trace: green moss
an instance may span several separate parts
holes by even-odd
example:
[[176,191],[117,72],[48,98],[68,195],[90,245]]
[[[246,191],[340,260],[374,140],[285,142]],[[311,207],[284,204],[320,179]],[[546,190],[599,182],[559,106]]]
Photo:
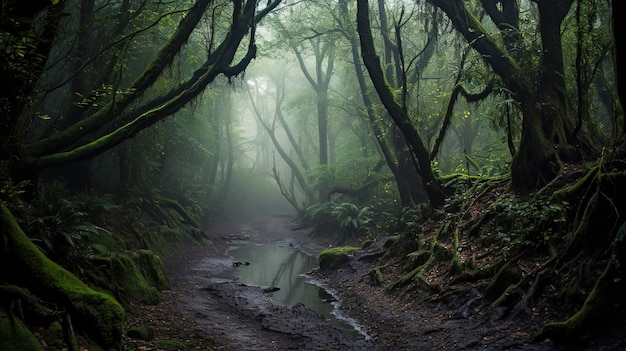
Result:
[[43,350],[42,346],[31,332],[24,325],[21,321],[2,310],[0,310],[0,350],[7,351],[26,351],[24,350],[32,351]]
[[410,253],[406,256],[406,260],[403,267],[404,271],[410,271],[422,265],[428,261],[431,255],[430,251],[425,249],[421,249]]
[[99,244],[95,244],[90,246],[91,252],[92,250],[93,255],[101,257],[109,257],[111,256],[111,252],[109,248],[103,245]]
[[507,263],[500,269],[496,277],[488,288],[487,287],[486,296],[496,298],[504,293],[510,285],[513,285],[518,283],[522,277],[522,273],[518,267],[511,264]]
[[47,300],[52,301],[63,307],[72,315],[75,327],[87,332],[99,343],[106,348],[120,348],[124,315],[124,311],[121,305],[109,295],[95,291],[87,286],[74,275],[46,257],[30,240],[24,233],[6,206],[0,203],[0,234],[0,265],[6,267],[12,267],[12,270],[3,270],[0,274],[0,279],[23,286],[37,296],[45,296]]
[[339,267],[345,263],[350,260],[350,254],[354,251],[359,249],[355,247],[346,246],[340,247],[327,249],[321,252],[319,256],[319,262],[321,270],[330,270],[335,269]]
[[141,340],[148,341],[152,340],[154,337],[154,332],[151,328],[144,326],[136,326],[138,327],[133,327],[128,329],[126,333],[126,335],[130,338]]
[[375,241],[376,240],[371,239],[367,239],[361,242],[361,248],[364,249],[372,245]]
[[169,350],[184,351],[188,350],[188,347],[182,342],[178,340],[174,340],[164,339],[162,340],[157,340],[155,344],[156,344],[157,348],[165,350]]
[[113,273],[116,278],[116,283],[124,292],[124,298],[147,304],[156,304],[160,301],[158,292],[169,288],[169,281],[164,270],[160,257],[149,250],[139,250],[139,251],[121,254],[114,254],[112,259],[113,269]]
[[63,328],[60,322],[56,321],[48,326],[42,335],[45,342],[48,346],[53,347],[62,348],[65,344],[64,337]]
[[392,247],[395,243],[399,241],[400,237],[399,235],[396,235],[388,237],[384,244],[384,248],[388,248]]
[[[620,264],[616,257],[612,256],[605,269],[597,281],[580,310],[564,322],[547,323],[542,330],[534,339],[537,342],[548,338],[558,344],[576,344],[587,334],[595,332],[604,327],[618,320],[617,316],[624,311],[620,307],[624,300],[623,292],[625,287],[622,280],[623,274],[621,271]],[[613,318],[607,318],[607,316],[613,316]]]
[[373,268],[369,273],[370,278],[373,285],[378,286],[382,285],[384,282],[384,277],[380,267],[376,266],[378,267]]

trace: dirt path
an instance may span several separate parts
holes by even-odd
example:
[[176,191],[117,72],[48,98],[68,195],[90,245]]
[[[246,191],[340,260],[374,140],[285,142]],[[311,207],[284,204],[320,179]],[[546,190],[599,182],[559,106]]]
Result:
[[[318,239],[312,240],[305,230],[291,231],[291,217],[275,216],[246,221],[238,224],[225,224],[213,229],[213,246],[194,248],[169,256],[164,261],[171,283],[171,289],[162,293],[162,302],[157,306],[136,306],[136,312],[128,317],[127,326],[144,325],[155,330],[155,339],[176,339],[184,342],[190,350],[450,350],[508,350],[545,351],[560,350],[548,342],[529,345],[528,338],[542,326],[542,319],[535,316],[506,321],[486,313],[490,304],[470,285],[467,290],[433,301],[420,301],[412,291],[411,296],[391,295],[385,288],[373,285],[368,276],[370,264],[366,258],[374,251],[381,249],[380,243],[357,253],[347,265],[331,273],[317,273],[315,277],[337,294],[342,302],[341,309],[342,313],[358,321],[371,339],[355,341],[349,339],[317,313],[299,304],[291,308],[275,304],[259,287],[245,286],[232,281],[232,259],[227,254],[228,249],[247,242],[261,243],[287,242],[314,256],[331,244]],[[161,350],[156,341],[144,342],[127,338],[124,349]],[[611,350],[610,345],[594,344],[577,350]]]
[[[224,224],[213,229],[213,246],[189,249],[164,258],[165,267],[171,282],[171,290],[162,293],[162,304],[156,307],[138,306],[139,315],[131,318],[128,325],[147,325],[160,333],[162,338],[169,338],[184,341],[190,349],[209,350],[375,350],[373,344],[364,340],[352,340],[330,324],[322,315],[300,304],[290,307],[277,304],[259,287],[246,286],[232,280],[232,258],[227,255],[228,249],[246,243],[260,243],[286,242],[316,256],[327,244],[309,239],[306,231],[290,231],[291,218],[287,216],[274,216],[232,224]],[[144,350],[159,349],[155,342],[142,342],[127,339],[127,343]]]

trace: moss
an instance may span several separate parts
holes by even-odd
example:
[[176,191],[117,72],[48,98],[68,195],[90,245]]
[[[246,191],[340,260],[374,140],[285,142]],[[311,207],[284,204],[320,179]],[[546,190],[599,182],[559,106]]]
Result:
[[511,285],[518,283],[522,277],[521,271],[517,266],[513,266],[510,264],[505,264],[500,270],[494,280],[488,288],[487,287],[486,296],[495,298],[503,294],[507,289]]
[[95,244],[90,246],[91,252],[92,250],[93,255],[101,257],[110,257],[111,255],[111,251],[106,246],[99,244]]
[[422,265],[428,261],[431,255],[430,251],[425,249],[421,249],[410,253],[406,256],[406,261],[404,264],[403,269],[406,271],[410,271]]
[[454,255],[452,259],[450,260],[449,267],[451,273],[454,274],[458,274],[462,272],[463,270],[463,265],[459,256],[458,255]]
[[191,240],[185,234],[184,229],[188,227],[188,226],[181,224],[173,229],[167,226],[160,226],[158,231],[154,232],[148,236],[147,241],[150,248],[157,253],[162,254],[175,251],[182,248],[185,242],[189,242]]
[[382,285],[384,282],[384,277],[380,267],[376,267],[371,270],[370,269],[369,275],[373,285],[378,286]]
[[169,281],[164,270],[160,257],[149,250],[139,250],[139,251],[120,254],[114,254],[112,258],[113,272],[116,280],[116,284],[123,290],[124,298],[143,303],[153,305],[159,303],[159,296],[158,292],[169,288]]
[[391,248],[395,243],[399,241],[400,237],[399,235],[396,235],[388,237],[384,244],[384,248]]
[[[624,292],[623,275],[620,269],[620,265],[619,261],[613,255],[604,271],[598,279],[594,287],[585,301],[581,309],[564,322],[556,322],[546,324],[540,333],[534,338],[537,342],[548,338],[558,344],[565,344],[574,345],[579,342],[584,336],[594,332],[616,321],[620,313],[623,315],[623,307],[618,306],[624,302],[623,290]],[[607,318],[607,316],[612,316],[612,318]]]
[[492,303],[489,309],[492,313],[495,309],[500,308],[509,309],[513,304],[521,299],[523,295],[523,291],[516,286],[517,285],[512,284],[506,288],[504,292]]
[[376,241],[372,239],[366,239],[361,242],[361,249],[365,249],[370,246]]
[[109,295],[95,291],[87,286],[71,273],[46,257],[27,237],[17,223],[14,217],[4,205],[0,203],[0,232],[2,236],[0,242],[0,264],[5,267],[12,267],[11,271],[3,270],[0,276],[3,280],[24,286],[36,296],[45,296],[48,301],[52,301],[63,307],[73,316],[74,326],[85,331],[104,347],[112,349],[120,348],[124,315],[124,311],[121,305]]
[[45,342],[48,346],[53,347],[61,348],[65,345],[63,328],[60,322],[55,321],[48,326],[42,335]]
[[20,320],[0,309],[0,350],[7,351],[34,351],[43,350],[42,346],[36,338]]
[[354,251],[359,249],[355,247],[346,246],[340,247],[327,249],[321,252],[319,256],[319,262],[321,270],[330,270],[335,269],[339,267],[345,263],[350,260],[350,254]]
[[162,340],[157,340],[155,344],[156,344],[157,348],[165,350],[169,350],[184,351],[188,350],[188,347],[182,342],[178,340],[164,339]]
[[136,326],[138,327],[133,327],[128,329],[126,333],[126,335],[130,338],[141,340],[148,341],[152,340],[154,337],[154,332],[151,328],[144,326]]

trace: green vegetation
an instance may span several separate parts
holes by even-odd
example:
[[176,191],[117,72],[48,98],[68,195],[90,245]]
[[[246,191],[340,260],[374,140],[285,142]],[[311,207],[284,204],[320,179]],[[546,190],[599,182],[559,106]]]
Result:
[[334,238],[341,243],[357,238],[366,237],[373,223],[371,209],[367,206],[359,208],[357,205],[348,202],[340,203],[327,202],[310,206],[304,210],[303,221],[313,227],[312,236],[329,236]]
[[23,322],[14,316],[6,313],[0,309],[0,349],[8,351],[14,351],[31,350],[35,351],[44,349],[43,347],[34,335],[24,326]]
[[158,304],[160,291],[170,286],[159,256],[187,246],[210,244],[210,225],[247,216],[294,212],[314,237],[341,247],[322,252],[319,263],[329,270],[343,265],[357,249],[382,248],[380,256],[372,256],[371,281],[395,297],[434,298],[451,295],[473,285],[482,291],[491,321],[532,313],[535,303],[571,318],[549,324],[533,339],[570,343],[604,325],[602,315],[610,311],[626,321],[623,280],[626,175],[623,35],[617,35],[616,14],[624,13],[624,2],[430,0],[426,2],[281,2],[188,0],[169,2],[117,1],[100,7],[96,1],[37,1],[28,6],[12,0],[3,2],[0,19],[0,201],[0,264],[13,269],[0,272],[0,336],[15,334],[21,342],[37,347],[30,330],[46,330],[59,347],[120,349],[123,317],[133,303]]
[[337,269],[350,260],[351,253],[359,248],[356,247],[344,246],[343,247],[331,248],[325,250],[320,253],[319,258],[319,265],[321,270],[330,270]]
[[143,326],[139,326],[137,327],[133,327],[129,328],[126,332],[126,335],[131,338],[136,339],[147,341],[153,340],[154,336],[154,332],[151,328]]

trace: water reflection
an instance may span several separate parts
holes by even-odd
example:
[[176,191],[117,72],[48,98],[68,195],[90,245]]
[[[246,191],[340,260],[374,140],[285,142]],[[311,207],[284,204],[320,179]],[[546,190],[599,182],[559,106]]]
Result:
[[361,339],[365,337],[355,329],[355,325],[346,319],[337,317],[334,305],[330,303],[335,299],[324,289],[311,283],[304,274],[319,266],[316,258],[308,255],[299,250],[284,243],[261,245],[248,245],[237,247],[229,252],[235,263],[234,273],[240,282],[249,285],[253,285],[268,288],[274,287],[279,289],[268,294],[275,301],[290,307],[300,302],[325,316],[334,326],[342,330],[353,339]]

